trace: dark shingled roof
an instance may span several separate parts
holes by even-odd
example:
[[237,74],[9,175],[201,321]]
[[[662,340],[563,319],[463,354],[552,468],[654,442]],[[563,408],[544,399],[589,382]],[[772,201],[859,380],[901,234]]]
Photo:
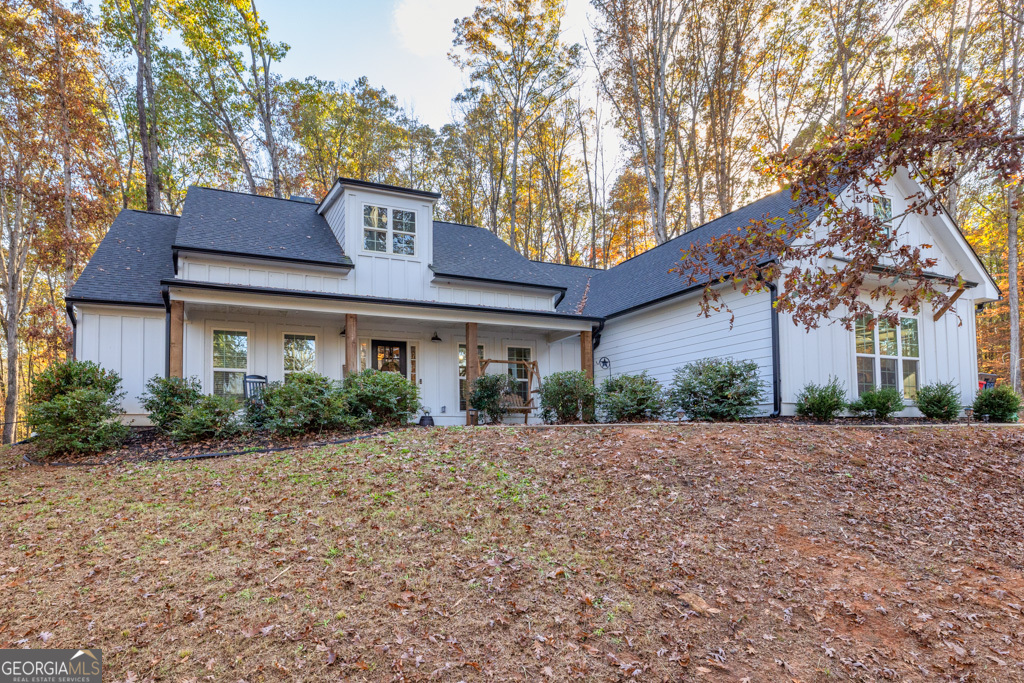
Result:
[[554,289],[561,289],[566,286],[556,280],[537,263],[528,260],[487,229],[448,222],[434,221],[432,269],[436,274],[520,284],[545,286]]
[[688,277],[670,271],[679,265],[682,250],[748,226],[754,221],[772,217],[786,223],[795,223],[804,210],[808,220],[813,220],[820,214],[820,210],[805,210],[787,189],[763,198],[692,230],[604,271],[593,279],[583,314],[605,317],[624,312],[694,288]]
[[[276,199],[192,186],[188,191],[182,217],[122,210],[68,297],[73,300],[99,300],[124,303],[161,304],[160,279],[174,277],[171,246],[334,265],[351,265],[316,206],[307,202]],[[607,270],[529,261],[487,229],[454,223],[434,221],[432,269],[437,275],[542,287],[566,291],[556,312],[607,318],[683,292],[694,287],[687,278],[668,271],[679,265],[680,251],[769,216],[792,222],[800,206],[787,189],[759,200],[693,230]],[[806,219],[813,220],[819,212],[809,211]]]
[[87,300],[146,305],[163,305],[160,288],[161,279],[174,276],[172,246],[179,220],[177,216],[130,210],[123,210],[118,215],[82,273],[71,289],[67,299],[74,300]]
[[588,300],[593,287],[593,279],[607,273],[607,270],[587,267],[566,265],[547,262],[533,262],[556,281],[561,283],[566,289],[566,293],[556,310],[561,313],[567,313],[582,314],[585,296]]
[[192,249],[349,267],[353,262],[345,254],[325,219],[316,212],[316,206],[306,202],[265,197],[222,190],[191,186],[187,193],[174,246],[183,249]]

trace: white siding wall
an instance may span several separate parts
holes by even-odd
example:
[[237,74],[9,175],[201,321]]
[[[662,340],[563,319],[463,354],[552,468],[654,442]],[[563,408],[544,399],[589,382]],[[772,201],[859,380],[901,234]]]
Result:
[[78,320],[76,358],[97,362],[104,368],[118,372],[122,379],[122,388],[126,393],[123,403],[128,418],[135,422],[146,423],[138,398],[143,392],[145,383],[151,376],[164,376],[166,361],[166,338],[165,315],[163,309],[128,309],[88,307],[76,306]]
[[346,250],[346,228],[347,224],[346,205],[346,197],[343,192],[342,195],[333,203],[324,216],[340,245]]
[[[753,360],[758,364],[762,379],[770,385],[772,378],[771,328],[770,299],[767,293],[744,295],[731,289],[723,291],[723,299],[735,314],[735,324],[730,328],[730,313],[722,311],[705,318],[699,314],[699,295],[687,297],[608,321],[595,354],[595,378],[599,383],[610,375],[638,373],[647,370],[666,387],[671,382],[674,369],[692,361],[709,357],[729,357],[739,360]],[[598,367],[597,360],[606,356],[611,362],[610,371]],[[764,398],[763,413],[771,409],[770,388]]]
[[[794,414],[797,395],[807,383],[823,384],[833,375],[846,385],[848,399],[855,400],[857,391],[855,342],[854,332],[846,329],[839,323],[825,325],[810,331],[796,326],[784,314],[780,320],[783,414]],[[974,305],[967,292],[938,321],[934,321],[934,310],[928,309],[918,315],[920,352],[919,385],[952,381],[960,387],[962,404],[971,403],[977,391],[977,355]],[[910,416],[920,415],[911,405],[903,414]]]
[[436,301],[447,303],[463,304],[505,308],[550,311],[554,310],[554,297],[548,293],[538,293],[534,291],[497,288],[490,289],[481,287],[446,285],[437,285],[432,287]]
[[223,284],[321,292],[337,294],[351,293],[351,284],[339,274],[332,274],[321,269],[302,268],[297,266],[267,265],[259,262],[247,263],[240,262],[232,263],[203,258],[185,257],[182,261],[179,272],[182,279]]

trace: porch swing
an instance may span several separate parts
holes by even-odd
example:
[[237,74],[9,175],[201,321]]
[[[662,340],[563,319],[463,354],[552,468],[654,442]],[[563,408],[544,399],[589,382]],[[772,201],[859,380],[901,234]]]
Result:
[[[521,413],[524,417],[524,424],[528,423],[529,414],[535,410],[535,394],[540,393],[540,383],[541,379],[538,367],[537,361],[494,359],[480,359],[480,376],[486,374],[487,368],[491,363],[522,367],[526,374],[526,398],[514,391],[504,393],[501,400],[503,407],[510,413]],[[509,367],[509,374],[512,375],[512,367]]]

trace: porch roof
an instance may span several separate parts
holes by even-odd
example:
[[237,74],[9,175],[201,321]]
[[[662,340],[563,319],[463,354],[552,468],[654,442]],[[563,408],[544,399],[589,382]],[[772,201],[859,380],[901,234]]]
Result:
[[501,323],[548,329],[587,330],[603,319],[597,317],[557,312],[491,307],[441,302],[383,298],[214,283],[170,278],[166,278],[160,282],[169,299],[228,305],[342,313],[381,315],[383,307],[394,315],[434,321]]

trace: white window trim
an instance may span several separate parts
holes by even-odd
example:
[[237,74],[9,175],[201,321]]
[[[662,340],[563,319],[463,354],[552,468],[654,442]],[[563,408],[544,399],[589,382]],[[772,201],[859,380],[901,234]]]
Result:
[[[524,341],[523,342],[511,341],[506,341],[503,345],[503,352],[502,359],[508,361],[508,352],[510,348],[523,348],[530,349],[530,360],[534,362],[538,361],[536,343]],[[505,367],[505,373],[511,370],[513,366],[508,363]],[[527,384],[527,401],[530,397],[529,394],[531,387]]]
[[206,348],[207,368],[205,393],[214,394],[214,376],[216,371],[239,371],[241,368],[215,368],[213,354],[214,338],[215,332],[243,333],[247,334],[247,366],[244,371],[245,374],[253,374],[254,329],[250,326],[231,323],[225,324],[220,324],[211,321],[207,326],[207,341]]
[[869,194],[868,208],[873,221],[875,218],[875,206],[877,200],[885,200],[889,201],[890,218],[887,225],[887,236],[892,236],[896,230],[894,222],[895,210],[895,204],[892,197],[888,195],[876,194]]
[[[358,236],[360,252],[368,255],[389,256],[412,259],[419,256],[419,246],[422,228],[420,218],[420,212],[416,209],[396,206],[374,201],[362,201],[358,217],[360,229]],[[378,229],[367,226],[363,223],[365,210],[368,206],[387,210],[386,251],[376,251],[365,249],[365,233],[367,229],[380,231]],[[393,240],[395,234],[393,214],[396,211],[405,211],[410,212],[415,216],[416,233],[410,233],[398,230],[397,233],[405,235],[413,234],[413,254],[407,254],[395,253]]]
[[317,332],[307,330],[295,329],[285,329],[280,332],[279,344],[281,361],[280,366],[282,381],[286,379],[288,372],[284,367],[285,355],[285,340],[287,335],[314,337],[314,372],[322,374],[321,369],[322,356],[321,335]]
[[903,360],[912,360],[917,362],[917,385],[918,391],[925,384],[924,377],[924,367],[922,351],[922,336],[923,330],[921,318],[916,316],[900,316],[899,320],[909,319],[917,321],[918,349],[918,356],[914,357],[903,355],[903,344],[901,323],[896,326],[897,350],[897,356],[889,356],[881,354],[881,347],[879,339],[879,315],[871,313],[876,322],[872,330],[874,345],[874,354],[861,353],[857,349],[857,336],[855,327],[852,333],[853,355],[853,371],[852,394],[855,401],[860,395],[858,378],[857,359],[863,357],[873,359],[874,372],[873,385],[875,390],[881,389],[881,359],[896,359],[899,376],[899,393],[910,406],[916,405],[916,400],[907,398],[904,393],[903,372]]

